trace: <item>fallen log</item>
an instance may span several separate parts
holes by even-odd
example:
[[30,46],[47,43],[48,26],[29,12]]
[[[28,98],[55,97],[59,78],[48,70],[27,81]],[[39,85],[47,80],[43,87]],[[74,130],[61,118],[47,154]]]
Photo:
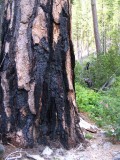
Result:
[[98,128],[96,128],[98,127],[87,122],[82,118],[80,116],[80,121],[79,126],[80,124],[81,129],[84,129],[88,131],[93,133],[97,133]]

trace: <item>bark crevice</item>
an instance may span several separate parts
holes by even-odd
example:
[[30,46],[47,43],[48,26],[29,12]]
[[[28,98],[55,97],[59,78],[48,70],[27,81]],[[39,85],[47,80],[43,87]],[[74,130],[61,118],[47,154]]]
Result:
[[36,142],[47,144],[50,144],[53,139],[60,142],[64,147],[68,148],[74,147],[84,139],[79,126],[79,118],[75,98],[75,93],[73,81],[74,81],[74,55],[72,47],[70,32],[70,14],[68,1],[62,1],[58,4],[57,0],[53,1],[43,0],[40,1],[36,0],[32,1],[26,0],[15,1],[11,1],[10,8],[8,3],[6,4],[4,16],[3,27],[2,49],[3,58],[5,53],[8,53],[1,68],[0,87],[0,95],[2,96],[0,99],[0,129],[0,133],[5,134],[9,137],[15,145],[26,147],[31,147]]

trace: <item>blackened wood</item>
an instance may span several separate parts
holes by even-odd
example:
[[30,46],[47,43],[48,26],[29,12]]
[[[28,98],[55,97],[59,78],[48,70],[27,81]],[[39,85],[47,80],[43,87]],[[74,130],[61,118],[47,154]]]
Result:
[[66,0],[60,1],[54,0],[15,0],[9,1],[6,0],[4,12],[4,16],[2,38],[2,57],[5,57],[4,62],[1,68],[0,89],[0,113],[1,117],[0,122],[0,133],[5,134],[9,137],[14,145],[17,145],[25,147],[30,146],[32,147],[35,142],[49,144],[51,140],[55,139],[59,141],[67,148],[75,147],[76,145],[84,140],[79,124],[79,117],[75,99],[74,82],[74,65],[75,61],[71,39],[70,26],[70,2]]

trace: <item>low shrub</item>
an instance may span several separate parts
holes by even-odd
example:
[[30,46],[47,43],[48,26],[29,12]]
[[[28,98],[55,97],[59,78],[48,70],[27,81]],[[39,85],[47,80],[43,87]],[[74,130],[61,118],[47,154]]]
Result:
[[90,79],[88,80],[92,81],[92,88],[98,90],[108,81],[112,78],[110,77],[119,76],[120,76],[120,55],[118,50],[112,49],[107,53],[105,54],[101,54],[97,57],[92,57],[89,59],[90,65],[89,64],[89,69],[86,69],[86,66],[87,62],[84,62],[81,66],[77,61],[75,69],[76,82],[80,82],[81,85],[85,86],[85,79]]
[[97,93],[92,90],[87,88],[88,87],[82,87],[84,86],[80,85],[80,83],[76,83],[75,85],[76,93],[76,99],[78,107],[79,110],[82,111],[86,112],[90,112],[92,108],[94,109],[98,104],[99,98],[100,98],[98,93]]
[[[88,87],[83,87],[80,83],[76,83],[75,87],[76,89],[76,99],[79,111],[88,112],[91,119],[92,118],[94,120],[99,127],[103,127],[109,130],[107,131],[112,134],[110,135],[112,136],[114,135],[119,141],[120,139],[120,97],[120,77],[118,77],[115,83],[112,88],[107,91],[103,92],[100,92],[96,93],[96,92],[92,90],[87,88]],[[111,127],[113,131],[114,129],[114,132],[111,131]]]

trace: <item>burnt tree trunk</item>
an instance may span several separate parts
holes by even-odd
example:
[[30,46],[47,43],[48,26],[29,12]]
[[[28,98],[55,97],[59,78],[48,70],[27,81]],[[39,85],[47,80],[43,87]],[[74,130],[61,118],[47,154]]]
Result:
[[73,71],[75,62],[71,40],[70,25],[70,2],[67,0],[58,1],[60,0],[6,0],[5,3],[3,24],[2,37],[2,52],[0,74],[0,133],[4,136],[8,137],[14,145],[24,146],[22,147],[32,146],[36,142],[47,144],[53,139],[55,139],[61,143],[64,147],[68,148],[73,147],[84,140],[79,125],[79,118],[75,98],[74,85],[74,73]]

